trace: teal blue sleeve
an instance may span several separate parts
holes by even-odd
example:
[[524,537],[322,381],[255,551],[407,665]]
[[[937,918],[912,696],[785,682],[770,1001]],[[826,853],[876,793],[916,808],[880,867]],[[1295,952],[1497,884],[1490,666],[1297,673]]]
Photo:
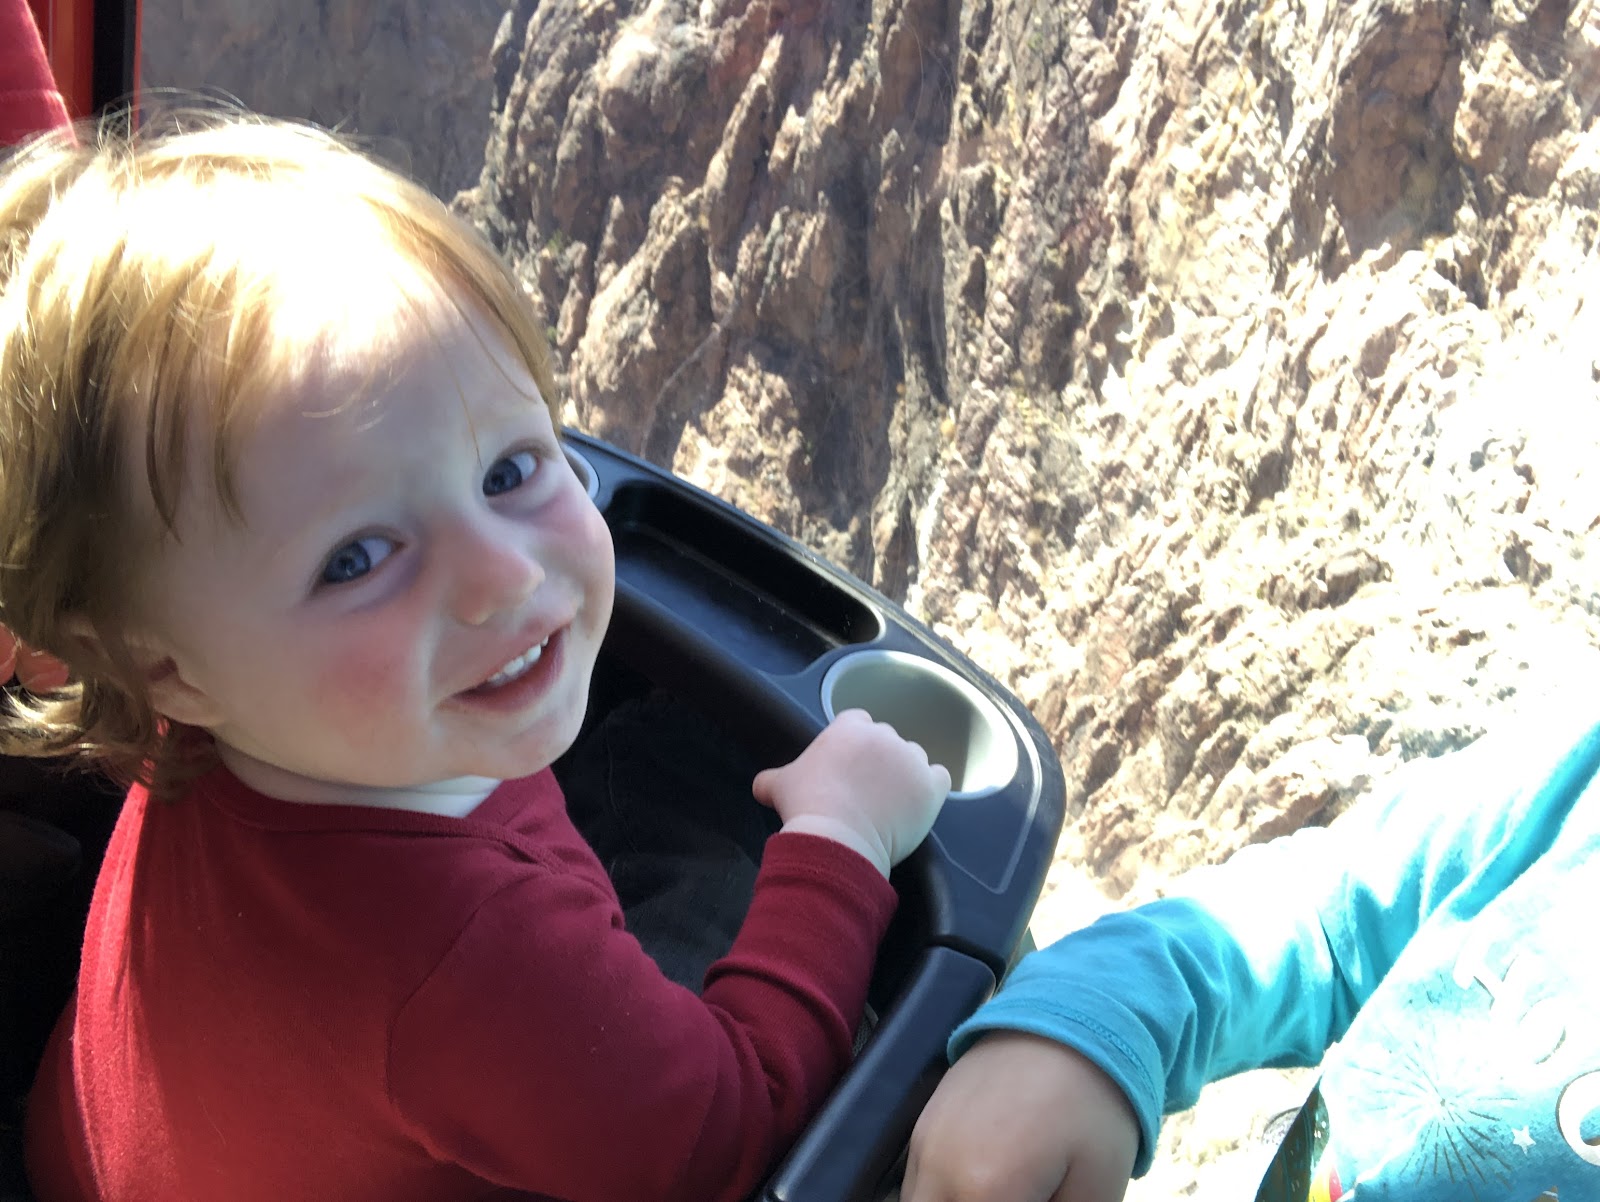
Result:
[[1192,1105],[1204,1084],[1236,1072],[1267,1066],[1314,1065],[1342,1034],[1421,924],[1441,909],[1463,920],[1495,896],[1550,845],[1570,807],[1600,767],[1600,729],[1590,726],[1576,736],[1569,721],[1480,740],[1465,751],[1408,765],[1328,828],[1313,828],[1239,852],[1221,866],[1199,869],[1180,878],[1167,898],[1110,916],[1024,958],[994,998],[953,1034],[948,1048],[953,1059],[983,1032],[1005,1029],[1034,1033],[1073,1046],[1101,1066],[1124,1089],[1139,1117],[1143,1139],[1136,1174],[1149,1168],[1162,1114]]

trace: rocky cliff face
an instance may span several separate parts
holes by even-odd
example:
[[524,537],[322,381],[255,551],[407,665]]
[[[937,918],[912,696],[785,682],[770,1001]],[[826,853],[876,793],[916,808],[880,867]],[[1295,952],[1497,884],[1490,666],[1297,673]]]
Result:
[[368,140],[387,158],[404,164],[420,179],[447,197],[477,178],[489,125],[490,73],[488,51],[504,0],[455,0],[445,5],[416,0],[234,0],[222,3],[187,0],[142,0],[141,84],[152,102],[161,103],[168,91],[229,95],[255,110],[337,126]]
[[1067,770],[1072,814],[1061,871],[1088,870],[1110,894],[1151,892],[1172,871],[1332,814],[1400,760],[1469,741],[1498,710],[1593,671],[1600,637],[1600,460],[1600,213],[1600,4],[1593,0],[1138,0],[649,0],[517,0],[494,41],[495,121],[482,181],[461,201],[514,259],[548,314],[577,424],[664,463],[812,544],[916,610],[1022,695],[1053,734]]

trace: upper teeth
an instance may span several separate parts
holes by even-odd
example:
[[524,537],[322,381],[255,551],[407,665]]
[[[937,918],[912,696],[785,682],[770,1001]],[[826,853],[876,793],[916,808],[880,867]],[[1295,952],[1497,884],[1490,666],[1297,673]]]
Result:
[[511,660],[485,682],[488,686],[499,686],[511,682],[538,662],[548,641],[548,636],[543,642]]

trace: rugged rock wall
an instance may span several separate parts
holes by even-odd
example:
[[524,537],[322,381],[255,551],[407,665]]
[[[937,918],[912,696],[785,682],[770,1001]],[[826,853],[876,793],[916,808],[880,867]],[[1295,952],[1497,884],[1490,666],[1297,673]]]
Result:
[[574,421],[676,469],[832,555],[925,617],[1017,690],[1052,732],[1066,767],[1073,815],[1061,866],[1087,868],[1111,894],[1148,892],[1175,869],[1332,814],[1400,760],[1470,740],[1497,709],[1594,670],[1599,639],[1600,259],[1595,252],[1600,186],[1600,1],[1562,0],[517,0],[494,42],[496,120],[481,184],[461,200],[521,266],[565,361]]
[[489,125],[490,75],[488,52],[504,0],[456,0],[444,5],[419,0],[231,0],[143,0],[141,84],[156,103],[169,91],[221,93],[256,110],[338,126],[373,141],[387,159],[404,162],[417,177],[447,197],[477,178]]

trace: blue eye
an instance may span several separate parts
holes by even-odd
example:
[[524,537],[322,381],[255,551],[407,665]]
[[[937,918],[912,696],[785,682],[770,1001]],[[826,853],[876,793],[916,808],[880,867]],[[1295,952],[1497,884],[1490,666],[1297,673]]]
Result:
[[532,477],[536,469],[536,458],[531,452],[523,451],[500,458],[490,467],[485,475],[482,488],[486,496],[497,496],[520,487]]
[[381,536],[368,536],[345,545],[334,552],[325,565],[319,578],[319,583],[325,585],[340,585],[359,579],[370,572],[397,548],[394,540]]

